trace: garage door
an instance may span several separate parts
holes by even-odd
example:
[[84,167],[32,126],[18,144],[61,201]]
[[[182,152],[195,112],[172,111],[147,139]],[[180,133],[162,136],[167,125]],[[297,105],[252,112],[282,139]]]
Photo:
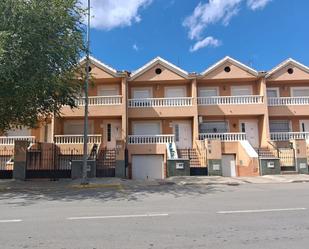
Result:
[[132,178],[135,179],[163,179],[164,176],[163,171],[164,167],[163,156],[161,155],[136,155],[132,156]]

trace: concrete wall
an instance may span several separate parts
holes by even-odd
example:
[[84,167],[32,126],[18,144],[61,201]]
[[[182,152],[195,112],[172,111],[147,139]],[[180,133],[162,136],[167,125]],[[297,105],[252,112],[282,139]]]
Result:
[[[182,160],[168,160],[167,163],[167,177],[178,176],[190,176],[190,164],[189,160],[185,160],[181,159]],[[176,167],[177,163],[182,163],[184,164],[184,168],[182,169],[177,169]]]

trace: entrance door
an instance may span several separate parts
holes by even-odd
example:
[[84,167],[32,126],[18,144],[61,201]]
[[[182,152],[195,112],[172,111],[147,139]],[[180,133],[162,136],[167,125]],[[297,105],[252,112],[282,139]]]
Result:
[[258,125],[258,121],[256,120],[249,120],[245,121],[241,121],[240,124],[241,132],[247,133],[246,134],[247,139],[251,145],[255,148],[258,148],[259,146],[259,138]]
[[107,149],[115,149],[116,147],[116,140],[122,139],[121,138],[121,122],[117,120],[113,121],[108,121],[104,122],[103,134],[104,141],[106,145]]
[[309,132],[309,120],[300,120],[300,131],[303,132]]
[[232,177],[236,177],[236,168],[235,155],[222,155],[222,174],[223,176]]
[[173,131],[175,138],[176,146],[180,149],[185,149],[192,148],[192,131],[191,122],[189,121],[174,121],[173,124]]

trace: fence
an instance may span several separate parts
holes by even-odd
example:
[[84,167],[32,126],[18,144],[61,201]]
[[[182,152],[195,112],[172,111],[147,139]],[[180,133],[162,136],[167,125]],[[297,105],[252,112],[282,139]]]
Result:
[[250,95],[246,96],[218,96],[202,97],[198,97],[197,100],[198,105],[230,105],[249,104],[262,104],[263,102],[263,96],[257,95]]
[[82,160],[82,155],[79,151],[72,149],[61,150],[53,144],[39,144],[27,150],[26,171],[26,178],[49,178],[53,179],[62,178],[71,178],[71,164],[72,160]]
[[279,149],[278,150],[278,155],[280,160],[281,170],[284,171],[294,171],[296,170],[295,161],[295,153],[293,148],[281,148]]
[[0,179],[12,178],[13,172],[13,165],[12,161],[14,153],[14,149],[2,148],[0,150]]
[[99,177],[113,177],[115,176],[116,158],[116,150],[114,149],[103,149],[105,150],[100,150],[97,156],[96,161],[96,176]]

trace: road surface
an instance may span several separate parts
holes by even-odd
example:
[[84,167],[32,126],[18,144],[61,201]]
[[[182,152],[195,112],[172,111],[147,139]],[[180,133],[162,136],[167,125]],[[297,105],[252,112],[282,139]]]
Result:
[[184,248],[239,249],[244,248],[261,249],[308,248],[309,242],[309,183],[295,183],[291,184],[248,184],[237,186],[180,186],[170,185],[123,188],[77,189],[50,189],[26,191],[0,191],[0,248],[6,249],[25,248],[64,249],[142,249],[146,248],[153,249],[157,248],[180,249]]

